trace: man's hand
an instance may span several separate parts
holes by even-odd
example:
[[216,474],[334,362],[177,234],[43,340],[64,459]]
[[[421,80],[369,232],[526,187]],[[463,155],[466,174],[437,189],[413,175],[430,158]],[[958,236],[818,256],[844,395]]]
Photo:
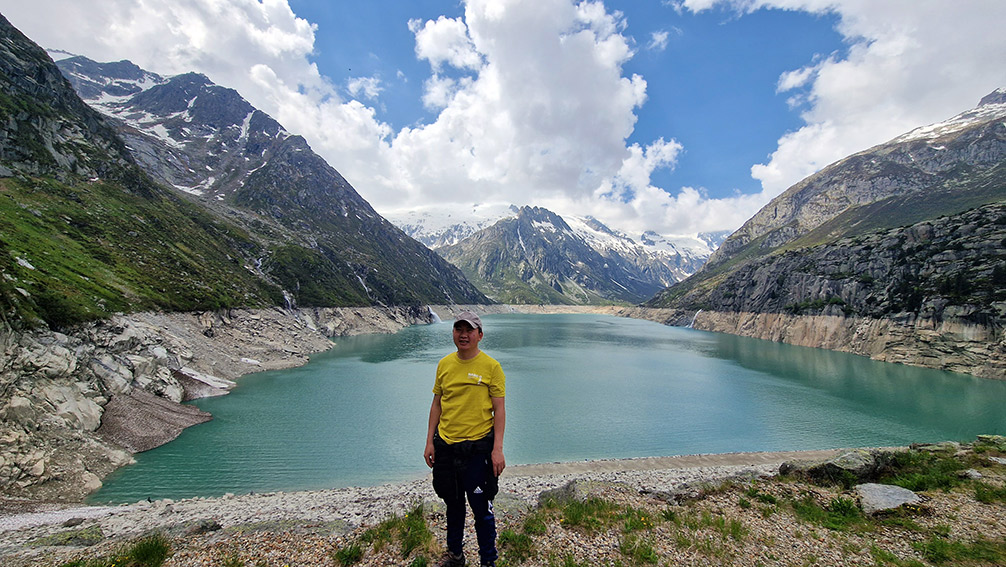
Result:
[[428,467],[432,468],[434,463],[435,451],[433,443],[429,442],[426,446],[424,453],[424,459]]
[[505,468],[506,466],[504,455],[502,449],[494,449],[491,454],[492,463],[494,476],[499,477]]

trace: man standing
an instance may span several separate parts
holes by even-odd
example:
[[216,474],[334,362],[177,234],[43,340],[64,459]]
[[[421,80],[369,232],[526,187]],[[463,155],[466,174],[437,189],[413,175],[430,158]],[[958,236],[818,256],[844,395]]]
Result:
[[426,462],[433,470],[433,488],[446,505],[447,533],[446,537],[447,551],[440,565],[444,567],[464,567],[463,539],[466,514],[465,497],[473,513],[479,549],[480,565],[493,567],[497,558],[495,520],[492,502],[498,490],[498,477],[506,466],[502,448],[505,425],[505,377],[500,364],[478,348],[484,335],[480,318],[474,312],[466,311],[458,315],[453,327],[453,338],[457,351],[442,358],[437,367],[424,456]]

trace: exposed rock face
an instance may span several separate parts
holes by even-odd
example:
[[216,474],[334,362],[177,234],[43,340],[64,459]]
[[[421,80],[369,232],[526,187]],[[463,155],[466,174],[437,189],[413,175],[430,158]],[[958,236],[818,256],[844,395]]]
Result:
[[[1006,112],[1003,88],[981,99],[978,106],[944,122],[916,129],[890,141],[841,160],[799,182],[771,201],[725,241],[710,259],[705,270],[721,264],[749,247],[767,251],[807,234],[839,216],[874,203],[900,198],[915,203],[913,210],[898,212],[919,221],[932,213],[951,212],[967,193],[985,194],[991,179],[994,186],[989,194],[1002,196],[1000,167],[1006,158],[1006,125],[1001,121]],[[957,203],[938,194],[942,189],[953,195]],[[982,201],[979,197],[971,206]]]
[[165,78],[145,71],[128,62],[98,63],[80,56],[57,63],[82,97],[114,125],[140,167],[156,181],[189,194],[195,202],[241,228],[265,246],[249,264],[267,281],[281,287],[286,300],[300,306],[372,305],[417,305],[430,302],[486,302],[486,298],[453,266],[381,217],[337,170],[312,151],[305,139],[286,131],[282,125],[243,99],[237,91],[212,83],[207,77],[193,72]]
[[652,298],[646,306],[675,309],[671,324],[693,324],[696,328],[847,351],[877,359],[970,373],[989,378],[1006,379],[1006,168],[1006,106],[1003,88],[983,99],[978,107],[946,121],[914,130],[891,141],[842,160],[789,188],[730,236],[696,274]]
[[[873,318],[822,315],[816,316],[801,316],[773,313],[701,311],[694,316],[693,328],[734,334],[804,346],[847,352],[886,362],[899,363],[964,373],[991,379],[1006,379],[1006,340],[1001,329],[957,319]],[[687,313],[681,312],[681,318],[687,317]]]
[[685,292],[676,300],[683,308],[671,324],[690,324],[700,329],[850,352],[882,360],[968,373],[989,378],[1006,379],[1006,255],[1002,244],[1006,239],[1006,204],[991,204],[959,214],[801,250],[784,252],[744,265],[718,279],[716,287]]
[[0,494],[77,501],[101,486],[100,479],[131,460],[130,453],[147,450],[172,440],[186,427],[209,419],[209,415],[179,402],[203,396],[223,394],[244,373],[304,365],[310,355],[332,347],[330,337],[373,332],[393,332],[411,324],[431,322],[430,309],[424,308],[340,308],[287,311],[278,309],[191,313],[138,313],[88,325],[70,333],[0,329]]

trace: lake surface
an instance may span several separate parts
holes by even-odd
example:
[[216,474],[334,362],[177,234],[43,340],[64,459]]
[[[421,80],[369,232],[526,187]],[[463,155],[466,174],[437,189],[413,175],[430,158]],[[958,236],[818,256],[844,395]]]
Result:
[[[602,315],[492,315],[484,317],[486,333],[481,348],[501,362],[507,377],[505,453],[508,465],[575,460],[750,451],[767,451],[903,445],[915,442],[969,441],[979,434],[1006,434],[1006,382],[879,362],[852,355]],[[305,367],[247,375],[229,395],[193,402],[214,415],[213,421],[187,429],[176,441],[136,456],[137,462],[112,474],[91,502],[132,502],[136,500],[376,485],[426,476],[423,454],[435,367],[440,357],[453,351],[450,322],[408,328],[396,334],[339,338],[334,349],[317,355]]]

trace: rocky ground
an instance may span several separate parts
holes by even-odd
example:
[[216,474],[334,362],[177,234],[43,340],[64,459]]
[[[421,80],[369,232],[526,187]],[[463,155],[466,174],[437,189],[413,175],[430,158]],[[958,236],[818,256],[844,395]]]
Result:
[[[501,492],[496,501],[502,565],[836,565],[995,565],[1006,556],[1006,461],[998,451],[974,457],[969,450],[954,449],[979,465],[966,474],[1000,496],[978,499],[973,483],[951,489],[919,491],[917,503],[867,519],[858,509],[864,504],[855,489],[820,485],[797,476],[782,478],[777,473],[784,462],[836,463],[838,451],[777,454],[763,453],[586,462],[510,467],[501,479]],[[172,553],[164,566],[341,566],[355,559],[357,565],[432,565],[442,551],[444,518],[427,478],[406,483],[376,487],[138,503],[126,506],[49,509],[19,509],[16,502],[6,501],[0,523],[0,563],[14,567],[61,565],[75,559],[109,557],[128,543],[155,532],[169,537]],[[404,557],[392,525],[420,506],[431,537]],[[980,549],[988,543],[987,560],[941,562],[945,548]],[[835,503],[853,503],[849,524],[830,517],[838,507],[844,519],[850,510]],[[596,505],[578,516],[567,502]],[[469,524],[467,542],[475,541]],[[390,539],[379,538],[383,526]]]

